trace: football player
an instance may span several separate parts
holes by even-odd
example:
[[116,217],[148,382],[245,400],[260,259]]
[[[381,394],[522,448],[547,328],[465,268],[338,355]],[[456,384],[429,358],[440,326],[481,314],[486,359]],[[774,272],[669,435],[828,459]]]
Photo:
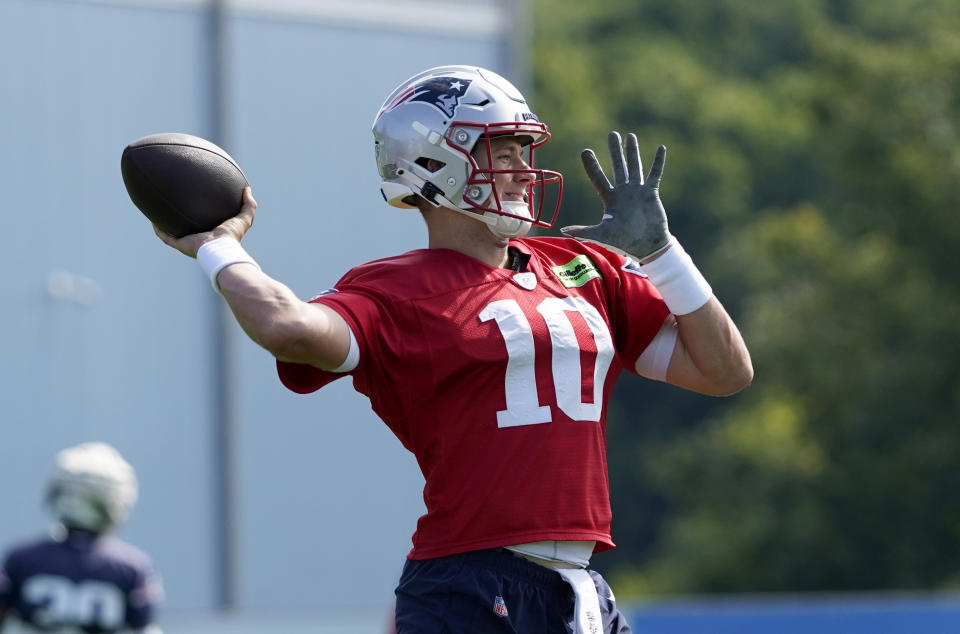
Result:
[[420,518],[396,593],[396,627],[399,634],[446,632],[630,632],[607,584],[589,565],[592,553],[613,548],[605,446],[607,403],[616,378],[624,370],[710,395],[726,395],[742,389],[752,381],[752,362],[739,332],[699,271],[670,232],[658,192],[666,151],[660,147],[645,179],[635,135],[608,137],[614,180],[610,182],[590,149],[581,158],[604,209],[598,225],[563,228],[566,237],[524,237],[532,227],[551,227],[560,206],[562,175],[535,166],[534,153],[551,137],[518,90],[504,78],[482,67],[444,66],[422,72],[399,85],[374,116],[373,133],[383,198],[394,207],[418,210],[426,222],[429,247],[358,266],[310,303],[299,300],[286,286],[264,274],[240,244],[253,219],[256,203],[247,189],[241,213],[210,232],[177,239],[157,229],[163,242],[197,259],[248,335],[276,357],[280,380],[292,391],[307,394],[345,375],[417,460],[425,478],[426,514]]
[[163,594],[162,585],[145,553],[110,534],[122,525],[137,499],[138,489],[134,470],[114,447],[101,442],[89,442],[60,451],[47,484],[45,502],[56,521],[52,534],[13,547],[7,554],[0,569],[0,631],[7,615],[30,631],[63,631],[96,633],[133,632],[161,634],[155,623],[155,612]]

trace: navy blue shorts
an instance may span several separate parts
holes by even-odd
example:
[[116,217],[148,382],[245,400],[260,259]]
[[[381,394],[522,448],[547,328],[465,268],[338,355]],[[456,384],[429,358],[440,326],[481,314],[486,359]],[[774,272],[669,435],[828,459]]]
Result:
[[[407,559],[396,593],[396,634],[567,634],[572,632],[575,600],[571,587],[558,573],[501,549],[470,552],[441,558],[416,561]],[[598,572],[590,571],[598,592],[604,634],[631,634],[631,629],[617,608],[609,587]]]

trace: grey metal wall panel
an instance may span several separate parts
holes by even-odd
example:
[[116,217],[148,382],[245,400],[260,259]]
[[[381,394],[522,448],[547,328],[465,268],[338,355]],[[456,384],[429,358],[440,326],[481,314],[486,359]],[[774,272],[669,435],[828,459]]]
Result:
[[132,9],[126,6],[37,0],[5,0],[0,3],[0,57],[3,97],[0,101],[0,176],[4,201],[5,246],[0,252],[5,278],[2,306],[4,361],[0,370],[3,431],[0,447],[0,543],[42,529],[48,522],[39,505],[42,481],[57,449],[86,439],[104,439],[117,445],[138,468],[143,496],[123,534],[152,552],[167,581],[172,606],[209,607],[212,588],[210,493],[209,290],[188,261],[176,258],[158,243],[146,221],[129,202],[119,174],[119,156],[126,142],[149,132],[170,129],[206,132],[208,115],[204,90],[206,68],[200,63],[206,31],[196,11]]
[[[193,262],[162,246],[126,196],[119,173],[119,155],[126,142],[155,131],[182,131],[209,137],[214,134],[210,2],[183,0],[0,0],[0,183],[8,243],[0,254],[6,277],[0,315],[5,363],[0,366],[0,503],[0,547],[43,528],[48,521],[39,505],[42,480],[57,449],[92,437],[115,443],[137,467],[143,496],[123,534],[152,554],[166,581],[170,619],[213,609],[218,593],[214,473],[214,308],[219,301]],[[265,269],[306,298],[333,284],[351,265],[425,245],[425,230],[418,214],[388,208],[379,195],[369,125],[382,100],[402,79],[431,65],[473,62],[506,72],[497,3],[480,3],[482,20],[443,32],[424,20],[463,2],[255,2],[228,2],[226,146],[247,172],[261,206],[247,245]],[[361,608],[377,622],[387,611],[422,503],[422,479],[415,463],[345,379],[305,398],[286,391],[276,378],[272,359],[231,325],[239,393],[236,477],[238,608],[245,613],[278,609],[335,613]],[[409,6],[404,22],[356,12],[373,6]]]

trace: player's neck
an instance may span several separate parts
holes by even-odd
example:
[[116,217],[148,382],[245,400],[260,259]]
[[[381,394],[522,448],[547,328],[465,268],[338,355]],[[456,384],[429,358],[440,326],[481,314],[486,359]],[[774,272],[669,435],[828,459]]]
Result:
[[457,251],[481,261],[493,267],[505,268],[509,260],[508,249],[509,240],[495,237],[483,223],[451,212],[435,215],[428,221],[429,235],[429,248],[443,248]]

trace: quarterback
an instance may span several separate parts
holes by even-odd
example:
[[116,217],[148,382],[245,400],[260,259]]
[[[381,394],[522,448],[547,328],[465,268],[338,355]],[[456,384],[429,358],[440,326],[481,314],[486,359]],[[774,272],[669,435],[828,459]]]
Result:
[[275,356],[280,380],[292,391],[308,394],[345,375],[417,460],[424,476],[426,513],[419,519],[396,593],[396,630],[401,634],[449,632],[631,632],[605,580],[589,567],[591,554],[613,548],[605,439],[607,405],[615,380],[623,370],[707,394],[729,395],[751,383],[753,369],[742,336],[670,229],[658,192],[667,152],[661,145],[645,179],[635,135],[607,137],[614,178],[611,184],[592,151],[583,151],[582,162],[604,208],[599,224],[562,228],[565,237],[525,237],[532,227],[552,227],[558,214],[563,182],[561,174],[535,166],[534,152],[551,138],[548,130],[509,81],[485,68],[446,65],[425,71],[400,84],[377,111],[372,128],[383,197],[391,206],[418,210],[427,224],[427,247],[355,267],[318,298],[305,302],[264,273],[240,244],[253,219],[257,203],[246,189],[241,213],[210,232],[177,239],[157,229],[163,242],[197,259],[248,335]]

